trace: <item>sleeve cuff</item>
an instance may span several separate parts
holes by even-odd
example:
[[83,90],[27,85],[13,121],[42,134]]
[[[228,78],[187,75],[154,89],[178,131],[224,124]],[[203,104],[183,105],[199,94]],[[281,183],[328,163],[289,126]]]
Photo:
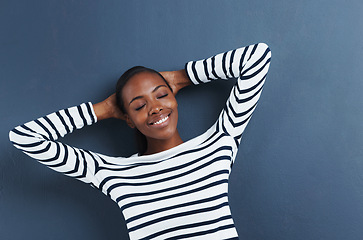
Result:
[[96,123],[98,120],[94,110],[92,102],[85,103],[87,104],[87,109],[89,110],[88,112],[90,116],[92,121],[91,124]]
[[185,64],[185,70],[189,79],[194,85],[198,85],[200,82],[195,78],[195,74],[193,73],[192,66],[194,63],[194,61],[190,61]]

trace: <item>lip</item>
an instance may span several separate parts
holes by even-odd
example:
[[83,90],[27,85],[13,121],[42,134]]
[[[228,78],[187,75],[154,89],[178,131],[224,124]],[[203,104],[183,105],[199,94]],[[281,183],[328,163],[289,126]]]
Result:
[[152,118],[148,123],[149,126],[152,127],[163,127],[169,123],[170,119],[171,112],[167,114],[160,114]]

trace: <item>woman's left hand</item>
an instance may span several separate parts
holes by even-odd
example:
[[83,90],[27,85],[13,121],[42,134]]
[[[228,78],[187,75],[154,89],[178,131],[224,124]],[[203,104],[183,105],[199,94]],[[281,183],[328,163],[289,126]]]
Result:
[[169,85],[172,89],[174,95],[176,95],[179,90],[189,85],[191,85],[191,82],[188,77],[184,69],[176,71],[168,71],[160,72],[160,73],[165,79],[168,83]]

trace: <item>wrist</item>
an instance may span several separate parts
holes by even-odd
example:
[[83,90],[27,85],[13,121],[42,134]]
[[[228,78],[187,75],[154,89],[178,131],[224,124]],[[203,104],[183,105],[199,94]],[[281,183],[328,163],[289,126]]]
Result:
[[97,103],[93,105],[94,111],[98,121],[101,120],[105,119],[110,118],[110,116],[109,112],[107,108],[108,104],[103,101],[98,103]]
[[176,87],[178,91],[183,88],[192,84],[185,70],[183,68],[182,70],[174,71],[174,75]]

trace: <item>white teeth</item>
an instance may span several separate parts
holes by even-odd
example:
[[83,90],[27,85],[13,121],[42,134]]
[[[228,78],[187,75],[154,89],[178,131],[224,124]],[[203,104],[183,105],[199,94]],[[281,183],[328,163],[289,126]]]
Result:
[[162,119],[154,123],[153,124],[153,125],[160,124],[164,122],[168,119],[168,116],[167,116]]

